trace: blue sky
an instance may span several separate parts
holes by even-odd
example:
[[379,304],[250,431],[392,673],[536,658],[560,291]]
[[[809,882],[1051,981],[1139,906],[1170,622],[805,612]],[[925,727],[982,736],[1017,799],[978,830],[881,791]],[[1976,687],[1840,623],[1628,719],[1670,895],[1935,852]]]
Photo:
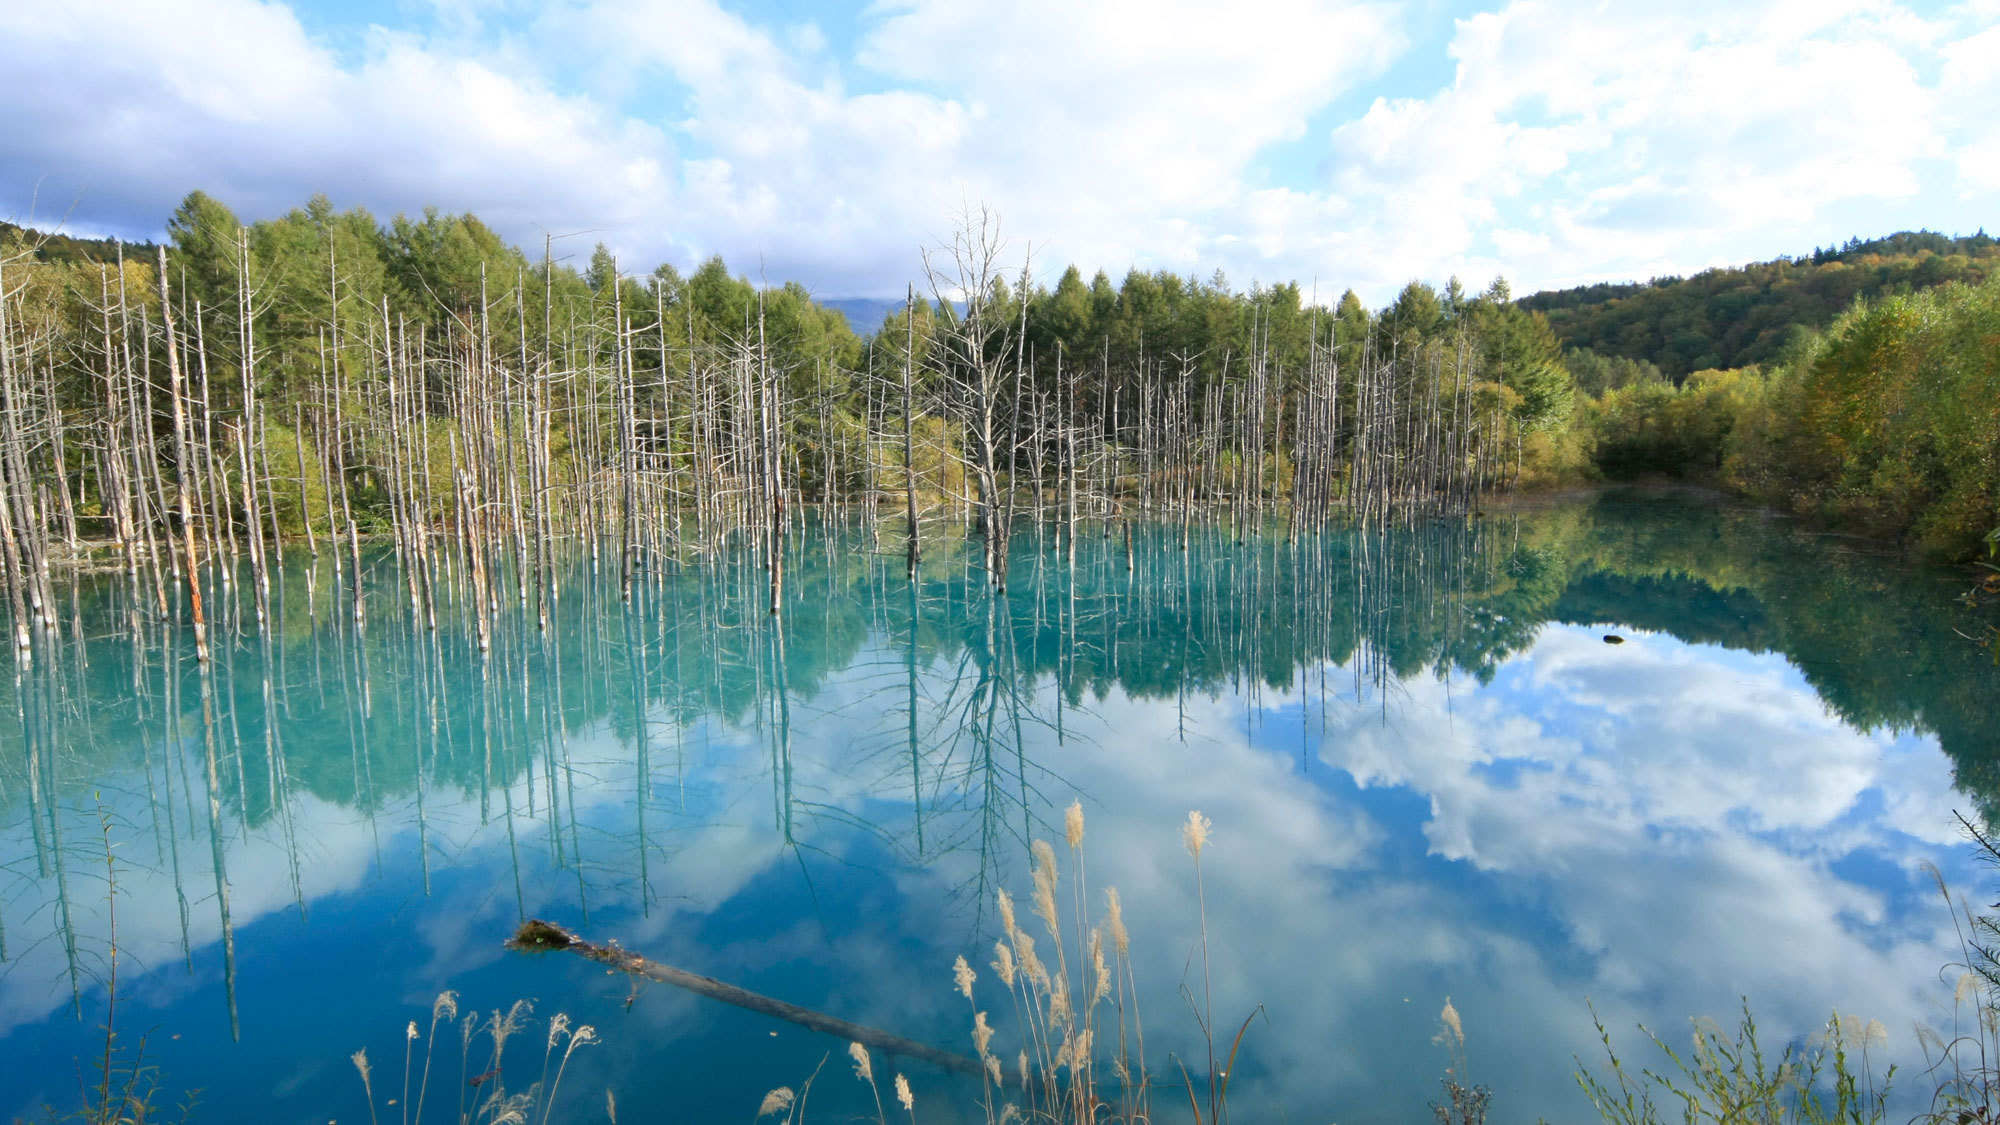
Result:
[[7,143],[0,147],[0,216],[87,234],[156,235],[179,198],[199,186],[253,218],[275,215],[316,193],[387,216],[428,206],[476,213],[525,246],[550,233],[592,232],[557,244],[581,255],[600,237],[635,271],[723,254],[737,270],[839,297],[897,294],[968,203],[999,211],[1014,261],[1029,252],[1045,281],[1070,262],[1119,274],[1132,264],[1248,283],[1290,279],[1382,303],[1407,279],[1510,277],[1517,290],[1679,273],[1914,227],[1969,233],[2000,215],[2000,0],[1905,4],[1882,0],[1686,0],[1677,4],[1299,0],[1232,6],[1195,0],[880,1],[870,4],[696,0],[359,0],[80,0],[66,5],[0,5]]

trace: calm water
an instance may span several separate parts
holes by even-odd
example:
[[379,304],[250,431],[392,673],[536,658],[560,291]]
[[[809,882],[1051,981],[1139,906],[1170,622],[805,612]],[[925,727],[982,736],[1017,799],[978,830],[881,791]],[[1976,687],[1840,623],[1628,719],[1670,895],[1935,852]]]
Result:
[[[1890,1054],[1913,1062],[1912,1020],[1936,1018],[1953,939],[1922,860],[1967,889],[1989,880],[1959,845],[1951,811],[1986,809],[2000,790],[1999,674],[1967,640],[1960,575],[1917,568],[1705,501],[1624,495],[1553,503],[1459,527],[1289,544],[1140,530],[1128,574],[1122,541],[1091,535],[1070,572],[1047,541],[1023,531],[1010,595],[989,595],[962,542],[938,541],[916,586],[903,580],[896,536],[797,537],[782,629],[760,611],[763,575],[734,563],[651,574],[630,604],[578,559],[545,638],[509,607],[485,656],[451,612],[435,636],[411,628],[393,560],[376,557],[365,633],[336,601],[332,559],[294,558],[277,585],[269,637],[249,628],[219,655],[208,708],[186,636],[155,628],[134,639],[122,575],[84,586],[73,611],[87,645],[10,683],[0,779],[0,1115],[74,1104],[78,1061],[100,1047],[108,934],[105,836],[114,844],[122,1029],[148,1040],[169,1092],[202,1087],[200,1119],[319,1123],[368,1119],[350,1053],[368,1048],[379,1100],[399,1095],[405,1029],[448,987],[472,1010],[529,997],[600,1032],[570,1065],[556,1119],[601,1121],[608,1086],[624,1120],[749,1120],[766,1089],[803,1080],[833,1050],[813,1095],[814,1120],[849,1120],[864,1104],[835,1041],[656,984],[639,989],[574,956],[509,954],[500,942],[531,914],[791,1002],[962,1050],[968,1023],[949,965],[965,951],[1011,1058],[1014,1022],[989,970],[996,888],[1027,896],[1029,839],[1061,840],[1062,808],[1083,802],[1090,895],[1115,885],[1125,900],[1153,1072],[1200,1052],[1181,983],[1199,985],[1194,872],[1176,832],[1191,807],[1215,823],[1204,867],[1216,1018],[1230,1030],[1259,1004],[1231,1101],[1264,1120],[1363,1122],[1425,1120],[1447,1058],[1431,1039],[1447,995],[1463,1015],[1473,1080],[1493,1086],[1495,1122],[1583,1118],[1571,1054],[1596,1061],[1589,1001],[1635,1054],[1640,1020],[1678,1040],[1696,1014],[1729,1018],[1746,995],[1770,1038],[1809,1034],[1835,1006],[1891,1028]],[[978,1118],[974,1089],[911,1065],[923,1121]],[[449,1121],[461,1088],[456,1033],[445,1033],[428,1118]],[[509,1048],[531,1082],[544,1037],[537,1024]]]

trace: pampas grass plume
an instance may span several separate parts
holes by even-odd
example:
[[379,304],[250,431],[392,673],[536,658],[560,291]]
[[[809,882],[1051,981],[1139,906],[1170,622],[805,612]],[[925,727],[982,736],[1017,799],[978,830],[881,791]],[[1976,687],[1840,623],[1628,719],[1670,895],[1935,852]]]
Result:
[[372,1091],[371,1070],[364,1048],[358,1050],[350,1057],[359,1072],[364,1088],[368,1103],[371,1123],[377,1121]]
[[987,1013],[979,1010],[975,1015],[975,1022],[973,1030],[973,1039],[977,1054],[982,1058],[987,1057],[989,1044],[994,1034],[994,1030],[987,1021]]
[[1084,834],[1084,817],[1080,801],[1074,801],[1065,811],[1065,832],[1067,844],[1072,851],[1080,849]]
[[1027,979],[1030,984],[1046,990],[1050,987],[1051,977],[1035,952],[1035,941],[1025,932],[1020,932],[1015,935],[1019,970]]
[[1112,986],[1110,973],[1104,954],[1103,932],[1094,927],[1090,934],[1089,949],[1091,962],[1095,977],[1095,986],[1090,1003],[1094,1005],[1108,997]]
[[1055,854],[1052,847],[1046,840],[1037,839],[1031,842],[1031,852],[1033,860],[1033,865],[1037,874],[1047,871],[1053,880],[1056,865]]
[[489,1029],[494,1044],[493,1057],[496,1063],[502,1057],[507,1039],[520,1028],[528,1015],[532,1013],[532,1002],[524,999],[514,1001],[504,1018],[494,1009]]
[[859,1042],[850,1042],[848,1053],[854,1064],[856,1074],[859,1079],[873,1083],[872,1066],[869,1054],[864,1045]]
[[1448,996],[1440,1015],[1442,1029],[1434,1041],[1446,1045],[1463,1045],[1464,1035],[1460,1016]]
[[992,965],[1006,987],[1011,990],[1015,985],[1016,969],[1015,960],[1010,949],[1004,942],[996,941],[995,946],[996,958]]
[[1197,810],[1190,810],[1187,822],[1181,827],[1181,833],[1184,844],[1191,855],[1198,860],[1210,834],[1212,823]]
[[906,1111],[913,1113],[913,1096],[909,1085],[903,1074],[897,1073],[894,1078],[895,1095],[898,1101]]
[[1888,1037],[1886,1027],[1878,1020],[1872,1018],[1867,1021],[1862,1040],[1864,1049],[1871,1044],[1886,1044]]
[[1045,841],[1037,839],[1030,845],[1034,860],[1033,869],[1033,911],[1044,923],[1052,935],[1059,932],[1055,901],[1055,890],[1059,879],[1053,848]]
[[1067,980],[1057,979],[1051,993],[1048,1019],[1051,1026],[1068,1026],[1074,1022],[1074,1013]]
[[528,1110],[533,1106],[535,1095],[532,1091],[500,1099],[496,1096],[488,1101],[482,1112],[486,1112],[492,1114],[487,1119],[488,1125],[526,1125]]
[[954,979],[957,990],[969,1001],[972,997],[972,989],[976,979],[976,975],[962,955],[956,958],[954,965]]
[[761,1103],[757,1114],[758,1118],[788,1112],[796,1096],[790,1087],[779,1087],[767,1093]]

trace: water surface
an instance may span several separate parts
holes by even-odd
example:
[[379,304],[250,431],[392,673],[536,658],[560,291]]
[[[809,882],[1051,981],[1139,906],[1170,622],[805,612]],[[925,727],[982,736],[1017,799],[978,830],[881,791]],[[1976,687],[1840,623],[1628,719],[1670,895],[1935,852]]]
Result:
[[[1446,996],[1463,1015],[1472,1080],[1492,1086],[1496,1123],[1588,1116],[1570,1072],[1597,1051],[1589,1004],[1636,1052],[1636,1021],[1681,1038],[1692,1015],[1729,1019],[1746,996],[1772,1040],[1809,1034],[1836,1008],[1887,1024],[1892,1057],[1915,1060],[1912,1020],[1936,1020],[1955,940],[1923,861],[1967,889],[1980,886],[1951,814],[1987,810],[2000,787],[1991,701],[2000,682],[1953,598],[1964,580],[1696,498],[1610,494],[1392,533],[1230,541],[1220,531],[1139,525],[1131,546],[1093,526],[1069,566],[1051,532],[1019,531],[1010,592],[989,591],[963,536],[941,534],[910,584],[894,525],[794,536],[784,616],[772,621],[752,552],[655,566],[623,601],[610,560],[571,559],[546,634],[510,600],[482,654],[461,605],[446,604],[435,633],[413,622],[393,555],[367,558],[368,620],[356,628],[331,558],[294,553],[274,584],[271,628],[245,621],[203,675],[184,629],[157,624],[121,574],[83,583],[65,612],[82,639],[10,683],[0,775],[0,1114],[74,1104],[78,1064],[99,1050],[114,903],[124,1041],[144,1031],[169,1093],[202,1087],[200,1118],[314,1122],[367,1118],[351,1052],[368,1048],[379,1102],[399,1095],[405,1027],[450,988],[468,1011],[528,998],[601,1034],[571,1062],[557,1119],[598,1120],[609,1087],[624,1119],[749,1119],[766,1089],[797,1084],[833,1051],[814,1092],[815,1120],[873,1113],[834,1041],[658,985],[640,988],[576,957],[508,954],[500,941],[532,915],[785,1000],[962,1050],[970,1013],[951,985],[952,957],[967,954],[1008,1058],[1019,1039],[989,970],[997,889],[1028,894],[1028,841],[1062,838],[1062,808],[1082,802],[1091,911],[1109,885],[1123,896],[1153,1073],[1204,1056],[1182,986],[1201,992],[1196,881],[1177,826],[1196,807],[1215,823],[1203,860],[1214,1016],[1228,1034],[1258,1006],[1231,1099],[1263,1119],[1387,1122],[1426,1117],[1447,1058],[1431,1040]],[[911,1064],[922,1120],[977,1119],[976,1090]],[[429,1120],[448,1120],[464,1087],[455,1034],[441,1041]],[[543,1046],[538,1027],[512,1047],[531,1081]]]

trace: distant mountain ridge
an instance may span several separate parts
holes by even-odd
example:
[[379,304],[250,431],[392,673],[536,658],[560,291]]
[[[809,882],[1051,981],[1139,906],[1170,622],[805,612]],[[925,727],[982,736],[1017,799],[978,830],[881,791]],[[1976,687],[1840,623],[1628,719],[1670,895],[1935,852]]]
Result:
[[852,331],[861,336],[871,335],[879,329],[888,315],[905,307],[905,300],[879,298],[850,297],[846,298],[822,298],[817,300],[818,304],[841,313],[846,319]]

